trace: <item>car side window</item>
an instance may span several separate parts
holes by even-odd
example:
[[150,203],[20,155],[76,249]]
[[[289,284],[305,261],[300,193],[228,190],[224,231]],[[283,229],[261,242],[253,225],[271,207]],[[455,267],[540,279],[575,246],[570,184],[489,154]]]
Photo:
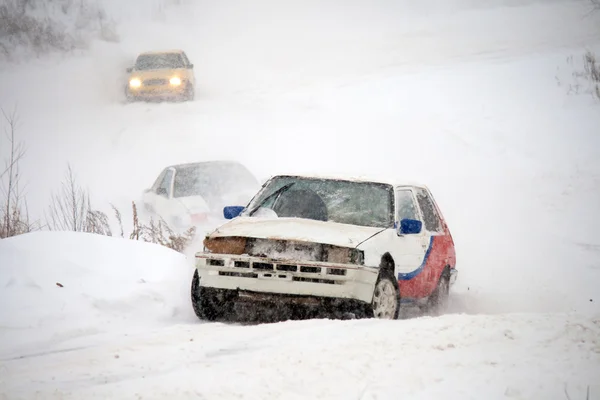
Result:
[[162,182],[167,171],[167,169],[166,169],[162,171],[154,182],[151,187],[152,191],[156,192],[158,188]]
[[418,213],[412,192],[410,189],[401,189],[396,191],[396,216],[399,221],[406,219],[420,220]]
[[156,194],[166,197],[169,197],[171,187],[171,183],[173,178],[173,170],[169,169],[170,170],[167,170],[162,181],[156,190]]
[[436,210],[432,200],[426,191],[422,189],[418,189],[416,194],[418,203],[420,208],[423,215],[424,223],[426,229],[431,232],[442,232],[442,225],[438,214]]

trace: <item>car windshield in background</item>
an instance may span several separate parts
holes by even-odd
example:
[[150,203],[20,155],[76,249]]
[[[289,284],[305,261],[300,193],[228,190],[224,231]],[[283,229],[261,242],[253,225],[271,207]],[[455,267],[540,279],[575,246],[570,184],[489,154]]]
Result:
[[[264,202],[253,216],[264,214],[260,211],[274,213],[279,217],[292,217],[334,222],[354,225],[383,228],[393,226],[393,189],[391,185],[368,182],[360,182],[287,176],[274,177],[246,209],[251,210]],[[271,196],[275,191],[284,188],[277,195]]]
[[174,53],[167,53],[165,54],[153,54],[141,55],[137,58],[135,68],[137,70],[147,70],[164,69],[183,68],[184,66],[183,61],[180,54]]
[[174,183],[173,196],[174,198],[193,196],[201,196],[210,202],[211,199],[217,199],[224,195],[224,194],[246,190],[254,190],[258,184],[252,174],[243,167],[237,164],[221,163],[208,163],[206,164],[194,164],[181,166],[177,166]]

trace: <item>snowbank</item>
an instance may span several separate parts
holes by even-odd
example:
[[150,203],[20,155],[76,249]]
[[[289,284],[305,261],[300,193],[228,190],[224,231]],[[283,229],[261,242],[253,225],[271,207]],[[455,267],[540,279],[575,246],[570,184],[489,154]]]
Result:
[[82,233],[56,232],[35,232],[0,241],[0,358],[25,352],[45,351],[83,336],[98,335],[115,332],[125,334],[178,321],[185,321],[195,317],[189,306],[189,285],[193,271],[185,256],[162,246],[129,240]]

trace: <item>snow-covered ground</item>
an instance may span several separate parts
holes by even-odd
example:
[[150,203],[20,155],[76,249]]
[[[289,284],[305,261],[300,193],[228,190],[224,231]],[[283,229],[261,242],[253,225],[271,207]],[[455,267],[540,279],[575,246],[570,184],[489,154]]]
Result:
[[600,360],[600,318],[580,313],[516,313],[496,315],[475,315],[459,314],[394,321],[363,320],[351,321],[311,320],[247,326],[233,324],[197,322],[188,302],[190,266],[182,254],[154,245],[115,238],[75,233],[34,233],[0,241],[0,376],[0,395],[7,399],[180,398],[335,398],[390,399],[405,396],[412,398],[472,398],[563,399],[565,387],[572,398],[584,398],[588,385],[593,394],[600,390],[597,380]]
[[[21,139],[28,145],[20,174],[26,183],[30,213],[41,217],[53,190],[57,190],[69,161],[98,208],[114,202],[124,214],[165,165],[207,159],[238,159],[261,178],[284,171],[378,175],[428,183],[442,208],[456,241],[459,273],[450,316],[394,321],[308,321],[249,326],[197,322],[188,301],[193,249],[184,256],[161,247],[122,239],[59,233],[35,233],[0,241],[0,395],[9,398],[153,398],[176,397],[235,398],[394,398],[404,395],[419,398],[565,398],[565,384],[572,399],[585,398],[586,385],[591,385],[591,400],[600,394],[600,237],[600,105],[585,93],[569,94],[573,71],[587,47],[600,52],[600,19],[583,0],[527,1],[523,0],[331,1],[240,1],[227,2],[156,0],[150,2],[102,0],[109,16],[115,21],[120,43],[93,42],[89,50],[0,65],[0,107],[18,107]],[[122,104],[123,73],[137,52],[157,48],[183,48],[194,62],[199,83],[195,102],[180,104]]]

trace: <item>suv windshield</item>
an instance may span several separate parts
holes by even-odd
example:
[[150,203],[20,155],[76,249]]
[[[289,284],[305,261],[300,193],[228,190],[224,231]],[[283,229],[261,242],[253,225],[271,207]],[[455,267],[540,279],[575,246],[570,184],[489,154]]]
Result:
[[184,64],[181,56],[177,53],[166,53],[164,54],[147,54],[138,56],[135,66],[135,70],[148,70],[163,69],[184,68]]
[[[339,180],[295,177],[291,176],[278,176],[269,181],[248,206],[246,210],[253,210],[260,205],[259,209],[252,216],[266,215],[265,212],[278,217],[292,217],[335,222],[345,224],[373,227],[389,227],[393,225],[393,189],[391,185],[369,182],[359,182]],[[273,195],[279,189],[280,193]],[[248,211],[244,213],[248,217]]]

